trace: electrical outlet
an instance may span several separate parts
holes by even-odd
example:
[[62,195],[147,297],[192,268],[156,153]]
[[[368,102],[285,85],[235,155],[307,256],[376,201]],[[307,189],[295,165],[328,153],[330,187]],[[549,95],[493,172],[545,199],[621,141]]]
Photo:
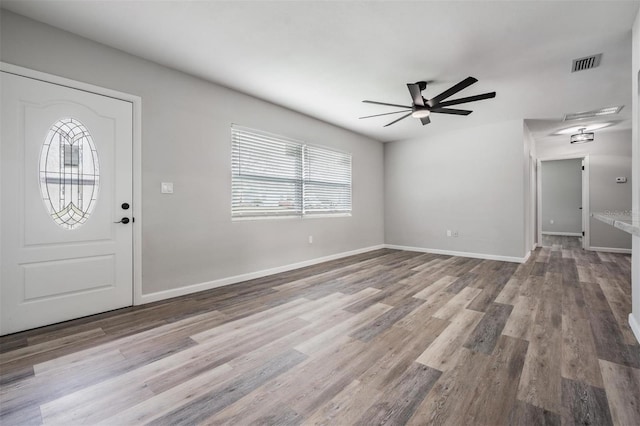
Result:
[[313,244],[313,236],[309,235],[308,238],[308,242],[309,244]]
[[452,236],[452,232],[451,230],[447,230],[446,233],[447,237],[451,237]]
[[453,232],[453,237],[458,237],[459,235],[458,231],[456,230],[454,231]]

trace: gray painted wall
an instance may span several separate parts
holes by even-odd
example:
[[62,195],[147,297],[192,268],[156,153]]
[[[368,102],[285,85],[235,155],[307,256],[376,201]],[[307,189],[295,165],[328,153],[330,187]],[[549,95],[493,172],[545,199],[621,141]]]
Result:
[[[536,142],[538,156],[542,159],[565,156],[582,155],[589,155],[590,179],[589,183],[590,199],[590,212],[601,212],[630,211],[632,203],[632,158],[631,153],[632,147],[630,130],[595,131],[595,141],[587,144],[571,145],[568,136],[557,136],[545,138]],[[590,217],[590,246],[597,247],[631,249],[631,235]],[[619,176],[628,177],[628,182],[624,184],[617,184],[614,179]]]
[[[521,258],[525,255],[525,208],[526,200],[523,165],[523,120],[515,120],[442,134],[428,135],[419,139],[385,143],[385,240],[387,244],[424,248],[488,254]],[[459,237],[446,237],[447,229],[459,231]]]
[[[633,171],[634,180],[633,189],[633,210],[636,221],[640,214],[640,106],[640,12],[638,12],[633,26],[632,45],[632,109],[634,112],[632,119]],[[634,330],[637,339],[640,341],[640,237],[634,235],[632,238],[633,249],[632,262],[632,310]]]
[[[3,10],[1,21],[0,59],[5,62],[141,96],[143,125],[142,158],[143,215],[142,219],[143,293],[147,294],[289,264],[376,245],[383,244],[383,148],[381,143],[297,113],[133,56]],[[265,220],[232,222],[230,216],[230,126],[232,122],[301,140],[350,152],[353,156],[353,216],[336,218]],[[159,194],[162,181],[174,182],[176,192],[172,195]],[[308,244],[308,235],[313,235],[313,245]]]
[[582,206],[582,159],[571,159],[567,160],[547,161],[541,162],[541,189],[542,233],[571,233],[580,234],[582,230],[582,210],[578,209]]

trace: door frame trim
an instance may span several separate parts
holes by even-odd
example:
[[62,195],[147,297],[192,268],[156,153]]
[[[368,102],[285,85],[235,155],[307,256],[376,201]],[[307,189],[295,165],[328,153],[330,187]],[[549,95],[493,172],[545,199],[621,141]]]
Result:
[[133,284],[132,305],[139,305],[143,303],[142,296],[142,198],[142,173],[141,166],[142,144],[142,97],[82,82],[0,61],[0,71],[53,84],[112,98],[132,103],[133,115],[132,119],[133,129],[132,139],[133,169],[132,181],[133,197],[133,217],[137,219],[133,227],[133,239],[132,244],[133,260],[133,275],[132,280]]
[[580,159],[584,161],[584,173],[582,173],[582,221],[584,233],[582,248],[585,250],[591,250],[590,241],[590,217],[589,182],[590,178],[589,163],[589,154],[574,154],[569,155],[539,158],[537,160],[537,219],[538,245],[542,247],[542,162],[551,161],[576,159]]

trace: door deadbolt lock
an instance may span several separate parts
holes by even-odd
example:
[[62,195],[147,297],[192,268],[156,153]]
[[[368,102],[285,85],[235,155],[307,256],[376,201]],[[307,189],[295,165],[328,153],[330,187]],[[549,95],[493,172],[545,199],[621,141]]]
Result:
[[126,217],[123,217],[120,221],[116,222],[113,223],[119,223],[128,224],[130,221],[130,219]]
[[125,202],[126,203],[122,203],[121,207],[123,210],[127,210],[131,207],[130,206],[129,204]]

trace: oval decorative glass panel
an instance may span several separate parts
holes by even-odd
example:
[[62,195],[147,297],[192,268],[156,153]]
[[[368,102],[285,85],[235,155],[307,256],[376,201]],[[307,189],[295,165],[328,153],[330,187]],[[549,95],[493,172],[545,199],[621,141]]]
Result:
[[44,142],[41,152],[39,168],[40,187],[44,203],[48,212],[56,224],[67,230],[75,230],[88,220],[96,204],[99,186],[99,168],[97,152],[92,138],[87,128],[78,120],[71,118],[64,118],[54,123],[51,127]]

